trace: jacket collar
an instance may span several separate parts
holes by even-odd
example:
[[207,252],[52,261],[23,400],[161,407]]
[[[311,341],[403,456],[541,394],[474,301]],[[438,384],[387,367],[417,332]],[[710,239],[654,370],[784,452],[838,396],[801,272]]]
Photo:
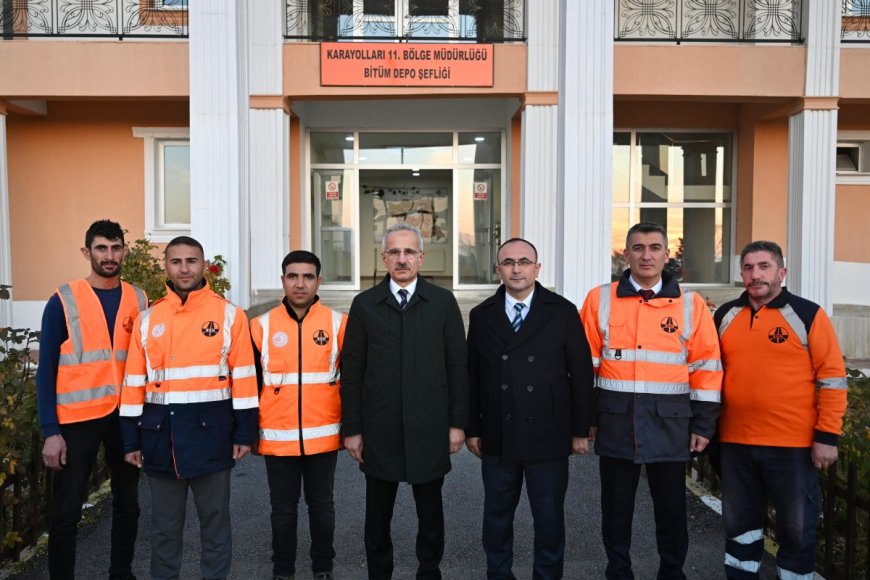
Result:
[[[653,298],[678,298],[681,294],[681,290],[678,282],[673,275],[666,271],[662,271],[662,290]],[[617,297],[621,298],[626,297],[635,297],[639,295],[629,279],[631,270],[627,269],[623,273],[618,282],[617,289]]]
[[[770,308],[780,309],[787,305],[789,301],[790,293],[784,285],[781,292],[781,293],[764,306]],[[748,292],[744,290],[744,291],[737,300],[737,305],[750,308],[750,309],[754,310],[748,298]]]
[[301,318],[298,317],[290,304],[286,296],[282,299],[282,303],[284,306],[286,311],[290,318],[298,322],[304,320],[307,316],[309,312],[316,309],[319,303],[319,296],[315,295],[314,299],[306,311]]
[[[530,316],[535,306],[541,303],[557,303],[560,301],[554,298],[554,294],[548,290],[536,281],[535,286],[534,293],[529,311]],[[506,317],[504,312],[506,289],[503,284],[499,286],[494,294],[483,301],[480,306],[484,307],[497,306],[500,310],[502,315]]]
[[[373,296],[375,302],[387,302],[399,309],[399,305],[391,291],[390,286],[390,277],[388,273],[379,284],[371,289]],[[407,308],[409,308],[420,300],[430,301],[432,297],[433,285],[427,281],[424,277],[418,275],[417,280],[417,285],[414,293],[412,296]]]
[[175,292],[174,287],[171,281],[167,281],[166,285],[167,291],[165,298],[167,302],[171,303],[174,307],[179,308],[183,306],[189,308],[196,308],[214,294],[208,284],[207,280],[203,279],[202,285],[199,289],[191,291],[188,295],[187,299],[183,305],[180,296]]

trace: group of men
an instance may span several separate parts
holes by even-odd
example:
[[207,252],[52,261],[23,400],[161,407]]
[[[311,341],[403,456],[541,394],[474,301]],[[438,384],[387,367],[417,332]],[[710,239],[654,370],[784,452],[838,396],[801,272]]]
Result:
[[783,578],[812,578],[819,493],[817,469],[834,463],[846,400],[845,369],[830,321],[819,306],[787,292],[782,250],[772,242],[752,242],[740,254],[745,293],[711,315],[703,297],[683,290],[665,269],[669,256],[666,230],[659,224],[639,223],[628,231],[625,254],[629,267],[618,281],[591,290],[581,309],[536,281],[541,268],[534,244],[516,237],[503,243],[497,253],[498,291],[471,311],[467,337],[455,296],[418,275],[425,253],[421,231],[402,222],[387,229],[381,246],[387,277],[355,298],[347,317],[319,302],[320,260],[308,251],[292,251],[282,262],[283,303],[249,323],[243,311],[212,292],[204,278],[204,249],[194,238],[178,237],[165,247],[167,295],[149,306],[144,292],[119,280],[125,241],[119,224],[103,219],[89,228],[82,252],[92,267],[89,276],[60,287],[45,307],[37,382],[45,464],[56,471],[53,515],[49,538],[50,577],[74,578],[76,528],[98,446],[104,445],[112,479],[113,510],[110,578],[130,578],[138,518],[138,468],[144,467],[151,490],[151,578],[179,578],[186,499],[190,488],[200,521],[202,577],[226,578],[231,566],[230,468],[254,448],[265,457],[271,506],[273,576],[278,580],[295,576],[298,503],[303,492],[309,513],[312,570],[316,579],[332,579],[335,522],[333,488],[338,451],[344,446],[366,476],[364,544],[370,579],[389,579],[394,570],[391,522],[399,482],[411,484],[417,512],[417,579],[438,579],[444,550],[443,481],[463,443],[481,462],[484,496],[482,536],[488,579],[512,579],[514,515],[525,482],[534,523],[534,579],[562,578],[565,546],[564,506],[571,454],[586,454],[593,440],[601,477],[602,538],[607,556],[606,578],[633,578],[630,551],[635,494],[644,465],[653,501],[661,579],[682,578],[688,548],[684,464],[719,433],[726,537],[725,572],[729,578],[758,578],[763,552],[763,525],[768,498],[778,511],[778,572]]

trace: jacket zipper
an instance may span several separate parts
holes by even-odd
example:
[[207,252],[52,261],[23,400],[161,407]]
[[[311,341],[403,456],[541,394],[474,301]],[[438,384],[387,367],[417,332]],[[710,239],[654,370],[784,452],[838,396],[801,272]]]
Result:
[[297,320],[298,336],[297,344],[298,350],[298,378],[297,382],[298,400],[298,427],[299,435],[300,455],[305,455],[304,449],[302,411],[303,409],[303,402],[302,363],[302,328],[303,319]]

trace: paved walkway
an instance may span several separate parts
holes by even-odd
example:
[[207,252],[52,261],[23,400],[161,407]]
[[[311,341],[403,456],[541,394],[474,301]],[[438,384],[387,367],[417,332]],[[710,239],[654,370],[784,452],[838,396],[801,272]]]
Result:
[[[480,538],[483,493],[478,460],[466,450],[453,457],[454,470],[447,476],[444,490],[447,533],[446,552],[442,567],[445,580],[485,579],[485,567]],[[271,578],[269,508],[264,463],[261,457],[247,457],[233,471],[233,497],[234,559],[231,577],[239,579]],[[571,458],[571,478],[567,501],[567,524],[568,530],[565,579],[603,578],[605,557],[600,538],[599,487],[596,459],[592,456]],[[363,542],[364,477],[343,451],[338,464],[335,489],[337,526],[335,571],[337,580],[364,580],[366,576]],[[690,494],[689,511],[690,550],[685,571],[689,578],[722,577],[723,539],[720,517]],[[96,508],[96,522],[84,525],[79,534],[77,577],[91,580],[106,577],[110,522],[107,513],[107,501]],[[408,486],[401,486],[394,518],[396,580],[413,578],[415,569],[414,542],[416,524],[412,497]],[[657,564],[651,506],[645,480],[641,479],[635,521],[633,555],[638,580],[654,578]],[[532,525],[527,503],[524,497],[517,513],[514,568],[518,578],[531,578]],[[141,579],[148,578],[150,497],[147,480],[141,486],[142,516],[133,572]],[[184,563],[181,578],[198,578],[199,537],[195,510],[189,501]],[[308,550],[307,518],[302,514],[300,526],[298,580],[310,578]],[[9,576],[20,579],[48,579],[45,555],[41,554],[28,562],[24,570]],[[774,578],[769,558],[765,562],[764,577]]]

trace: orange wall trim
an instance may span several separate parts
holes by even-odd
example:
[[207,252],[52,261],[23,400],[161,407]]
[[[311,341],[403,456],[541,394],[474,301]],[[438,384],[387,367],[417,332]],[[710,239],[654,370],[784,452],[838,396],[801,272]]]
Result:
[[108,42],[77,41],[23,40],[3,40],[0,61],[0,93],[8,98],[96,97],[177,98],[189,96],[188,43],[184,42],[138,41]]
[[854,185],[838,184],[836,188],[835,228],[834,259],[838,261],[866,263],[870,263],[870,245],[858,241],[866,238],[866,216],[870,215],[870,185]]
[[840,54],[840,98],[846,98],[867,99],[870,94],[870,57],[870,51],[863,48],[842,48]]
[[790,116],[801,112],[805,110],[838,110],[839,97],[804,97],[797,102],[792,108],[789,114]]
[[280,95],[251,95],[249,99],[249,107],[252,109],[283,109],[289,116],[291,113],[290,106],[286,99]]
[[522,106],[537,106],[558,105],[559,101],[558,92],[528,92],[523,95],[522,102]]
[[511,237],[520,237],[522,217],[521,213],[522,201],[521,179],[522,147],[522,126],[521,115],[517,114],[512,118],[511,125],[511,220]]

